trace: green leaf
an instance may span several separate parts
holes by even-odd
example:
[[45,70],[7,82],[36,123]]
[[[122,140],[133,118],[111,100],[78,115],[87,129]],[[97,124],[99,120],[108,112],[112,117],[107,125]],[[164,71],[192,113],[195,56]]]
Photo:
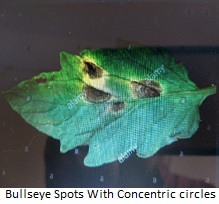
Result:
[[180,139],[191,137],[197,129],[200,121],[198,108],[206,97],[216,92],[215,85],[201,90],[188,78],[188,74],[183,64],[177,63],[164,51],[156,52],[148,48],[133,48],[129,49],[101,50],[84,50],[78,56],[65,52],[60,52],[62,70],[55,72],[43,73],[29,80],[21,82],[15,87],[4,93],[12,108],[20,114],[26,121],[41,131],[60,141],[61,145],[60,151],[64,153],[80,145],[89,145],[89,151],[84,161],[85,166],[97,166],[117,160],[123,162],[134,150],[139,157],[146,158],[154,154],[162,147]]

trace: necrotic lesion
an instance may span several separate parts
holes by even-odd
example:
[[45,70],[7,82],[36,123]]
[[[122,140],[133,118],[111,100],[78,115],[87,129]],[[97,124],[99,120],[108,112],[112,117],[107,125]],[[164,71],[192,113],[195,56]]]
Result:
[[116,113],[124,109],[125,105],[126,104],[122,101],[118,101],[116,102],[115,102],[112,104],[110,110],[111,108],[111,111]]
[[146,98],[157,97],[161,95],[162,89],[159,83],[158,83],[154,81],[150,81],[145,80],[141,81],[138,82],[136,81],[131,81],[132,88],[135,95],[139,98]]
[[94,79],[101,78],[103,74],[103,72],[102,68],[98,67],[98,66],[91,62],[84,62],[85,65],[83,71],[88,74],[91,79]]
[[109,100],[110,100],[111,96],[112,95],[106,92],[102,92],[104,91],[99,90],[87,85],[84,85],[83,88],[82,92],[84,96],[85,99],[89,102],[94,103],[98,103],[105,102]]

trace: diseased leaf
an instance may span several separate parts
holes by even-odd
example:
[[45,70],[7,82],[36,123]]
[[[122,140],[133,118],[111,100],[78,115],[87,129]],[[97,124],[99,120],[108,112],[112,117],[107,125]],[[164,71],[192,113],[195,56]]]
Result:
[[130,48],[132,49],[98,50],[84,50],[77,56],[61,51],[60,56],[62,69],[57,72],[42,73],[29,80],[21,82],[15,87],[4,93],[13,109],[19,113],[29,123],[41,131],[61,141],[60,151],[64,153],[80,145],[89,145],[89,151],[84,161],[85,166],[97,166],[117,160],[123,162],[134,150],[139,157],[146,158],[156,153],[160,148],[177,140],[191,137],[197,129],[200,120],[198,108],[206,97],[216,92],[215,85],[201,90],[188,78],[188,73],[183,65],[175,62],[165,51],[156,52],[148,48]]

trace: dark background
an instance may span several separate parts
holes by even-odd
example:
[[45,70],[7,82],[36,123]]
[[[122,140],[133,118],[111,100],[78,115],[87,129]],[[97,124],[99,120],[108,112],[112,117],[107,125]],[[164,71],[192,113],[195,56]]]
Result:
[[[130,44],[136,44],[144,46],[165,47],[175,58],[186,66],[190,77],[200,88],[219,84],[219,1],[170,1],[166,0],[160,1],[84,1],[53,1],[18,1],[8,1],[0,0],[0,91],[7,90],[14,86],[19,82],[33,77],[44,71],[60,70],[59,57],[60,51],[65,50],[75,54],[86,48],[111,48],[126,47]],[[148,159],[141,159],[133,155],[122,164],[115,162],[95,168],[88,168],[83,165],[83,158],[87,153],[88,147],[80,147],[65,154],[59,153],[59,142],[38,131],[23,120],[16,112],[12,110],[2,94],[0,96],[0,187],[135,187],[196,187],[219,186],[219,161],[216,150],[218,149],[219,137],[218,125],[219,105],[218,94],[208,97],[200,107],[201,122],[198,130],[192,138],[187,140],[182,140],[162,149],[154,156]]]

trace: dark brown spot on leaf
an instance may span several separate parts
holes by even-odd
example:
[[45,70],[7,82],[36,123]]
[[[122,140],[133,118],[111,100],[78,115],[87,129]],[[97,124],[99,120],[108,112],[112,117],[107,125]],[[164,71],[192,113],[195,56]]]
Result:
[[115,102],[112,104],[111,109],[113,112],[117,112],[124,109],[125,105],[126,104],[122,101],[119,101]]
[[89,75],[91,79],[101,78],[103,73],[103,72],[102,68],[98,67],[98,66],[91,62],[85,62],[85,66],[83,70],[83,71]]
[[107,93],[102,91],[86,85],[84,85],[83,88],[83,93],[86,100],[93,103],[97,103],[104,102],[110,99],[111,95],[112,94]]
[[39,84],[42,83],[46,83],[47,81],[47,79],[45,78],[37,78],[36,77],[35,82]]
[[143,98],[158,97],[162,91],[162,89],[159,83],[158,83],[154,81],[144,80],[139,82],[133,81],[130,83],[132,84],[134,93],[138,96],[136,97]]

